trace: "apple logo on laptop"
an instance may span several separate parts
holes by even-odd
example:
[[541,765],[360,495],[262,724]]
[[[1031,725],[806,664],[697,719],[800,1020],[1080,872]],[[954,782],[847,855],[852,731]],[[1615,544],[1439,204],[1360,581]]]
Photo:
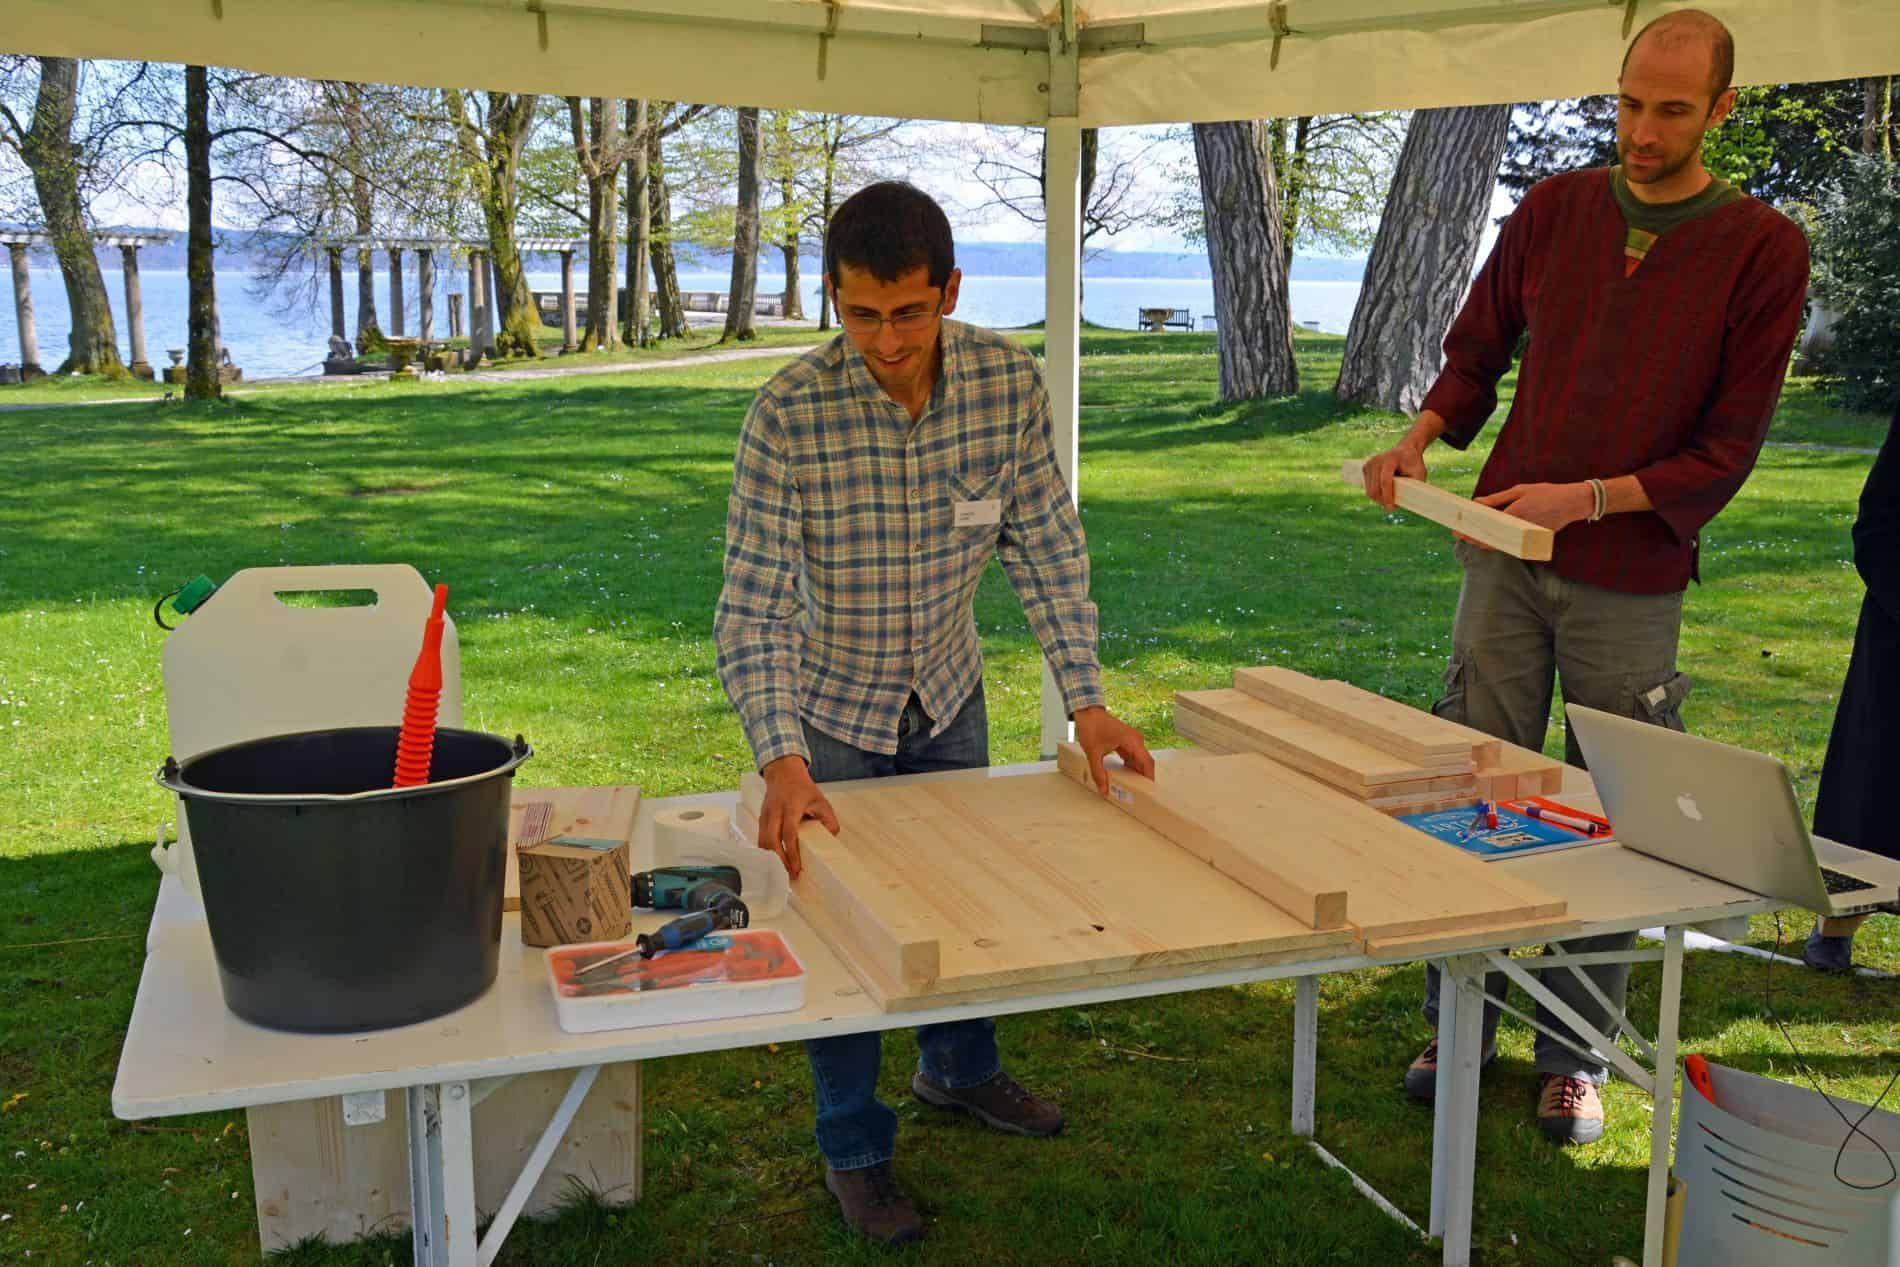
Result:
[[1681,813],[1687,818],[1696,822],[1702,821],[1702,815],[1693,797],[1687,794],[1681,794],[1676,799],[1676,803]]

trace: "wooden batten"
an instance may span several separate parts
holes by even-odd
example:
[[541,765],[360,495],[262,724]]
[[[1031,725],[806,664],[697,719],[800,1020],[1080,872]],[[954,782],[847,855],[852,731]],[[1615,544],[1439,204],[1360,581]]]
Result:
[[[1553,555],[1554,535],[1553,531],[1419,480],[1401,477],[1394,480],[1397,505],[1485,545],[1526,561],[1547,562]],[[1355,459],[1344,462],[1341,473],[1345,484],[1363,488],[1363,460]]]
[[[1118,766],[1108,768],[1111,802],[1150,828],[1267,899],[1305,925],[1317,929],[1339,928],[1348,922],[1346,890],[1328,884],[1313,867],[1272,848],[1256,833],[1252,838],[1232,835],[1208,825],[1198,812],[1202,807],[1174,794],[1164,785]],[[1058,746],[1058,767],[1088,789],[1096,787],[1086,756],[1077,744],[1065,743]]]
[[1424,766],[1477,760],[1469,741],[1431,714],[1343,682],[1316,679],[1283,667],[1263,666],[1234,670],[1233,687],[1263,702]]
[[1446,777],[1469,776],[1475,768],[1468,754],[1441,759],[1433,765],[1421,765],[1262,701],[1237,688],[1176,693],[1176,725],[1188,734],[1198,722],[1186,718],[1190,713],[1224,727],[1246,741],[1246,747],[1357,796],[1386,795],[1385,786],[1419,783]]

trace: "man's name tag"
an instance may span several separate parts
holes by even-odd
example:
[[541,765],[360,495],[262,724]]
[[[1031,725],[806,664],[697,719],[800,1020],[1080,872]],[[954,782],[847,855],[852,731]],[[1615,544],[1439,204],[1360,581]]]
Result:
[[1000,524],[1001,500],[997,498],[954,502],[954,525],[960,527]]

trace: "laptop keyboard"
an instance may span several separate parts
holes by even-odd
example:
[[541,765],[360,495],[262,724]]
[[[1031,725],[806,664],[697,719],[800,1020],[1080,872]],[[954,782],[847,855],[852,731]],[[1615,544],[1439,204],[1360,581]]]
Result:
[[1875,888],[1871,883],[1824,866],[1821,868],[1827,893],[1834,895]]

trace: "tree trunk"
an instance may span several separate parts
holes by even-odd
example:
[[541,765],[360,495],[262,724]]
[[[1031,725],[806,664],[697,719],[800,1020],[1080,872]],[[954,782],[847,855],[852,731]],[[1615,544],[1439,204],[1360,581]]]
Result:
[[643,99],[627,100],[625,125],[629,143],[629,157],[627,163],[627,273],[628,317],[623,330],[623,340],[631,346],[644,347],[650,340],[649,248],[651,228],[646,138],[650,115],[647,101]]
[[801,244],[800,217],[797,213],[796,175],[798,159],[793,153],[790,112],[777,110],[772,116],[776,152],[773,156],[785,236],[780,242],[785,280],[782,316],[789,320],[803,320],[799,251]]
[[[834,209],[836,171],[840,140],[830,133],[829,128],[835,123],[842,133],[842,120],[837,116],[827,116],[827,127],[822,192],[822,224],[827,235]],[[819,295],[819,309],[818,328],[820,332],[827,332],[832,328],[829,290],[821,284]],[[821,240],[821,256],[824,247]]]
[[[356,251],[358,291],[355,330],[356,349],[359,355],[371,355],[386,350],[387,342],[379,322],[376,296],[373,249],[359,245]],[[355,232],[360,239],[370,237],[375,231],[373,191],[360,168],[350,173],[349,196]],[[360,85],[345,85],[342,102],[345,131],[352,140],[366,135],[366,124],[363,115],[363,90]]]
[[1893,161],[1892,105],[1893,79],[1889,76],[1863,79],[1863,110],[1860,152],[1869,156],[1880,154],[1888,163]]
[[659,323],[657,338],[662,339],[684,337],[690,332],[680,292],[671,238],[670,194],[666,183],[663,146],[658,126],[649,129],[647,153],[649,168],[649,189],[651,228],[651,258]]
[[720,342],[754,339],[753,316],[756,293],[761,201],[761,150],[759,136],[759,110],[755,107],[742,107],[737,112],[738,167],[733,255],[727,317]]
[[21,138],[21,157],[30,171],[67,294],[71,321],[68,356],[55,371],[126,377],[127,371],[117,351],[114,323],[80,193],[79,149],[71,138],[76,109],[79,63],[69,58],[39,58],[40,78],[31,125]]
[[497,286],[493,301],[498,307],[500,323],[495,345],[498,357],[538,357],[539,314],[529,289],[515,234],[519,192],[518,179],[523,146],[533,123],[536,96],[490,92],[487,125],[483,137],[487,144],[485,185],[481,201]]
[[188,328],[185,397],[194,401],[221,397],[220,367],[218,354],[212,209],[211,142],[209,119],[208,72],[200,65],[185,67],[185,126],[184,135],[188,188]]
[[1340,400],[1410,414],[1417,411],[1442,366],[1442,342],[1470,283],[1477,250],[1484,231],[1509,126],[1510,105],[1425,109],[1413,114],[1385,204],[1347,338],[1335,394]]
[[1274,175],[1266,154],[1258,120],[1193,125],[1218,326],[1220,398],[1223,402],[1286,395],[1298,389],[1288,302],[1288,280]]
[[613,348],[618,342],[617,303],[618,174],[620,141],[619,114],[607,98],[594,97],[588,108],[587,134],[583,133],[580,98],[568,98],[577,157],[588,187],[589,207],[588,236],[588,292],[586,328],[579,345],[583,352]]

